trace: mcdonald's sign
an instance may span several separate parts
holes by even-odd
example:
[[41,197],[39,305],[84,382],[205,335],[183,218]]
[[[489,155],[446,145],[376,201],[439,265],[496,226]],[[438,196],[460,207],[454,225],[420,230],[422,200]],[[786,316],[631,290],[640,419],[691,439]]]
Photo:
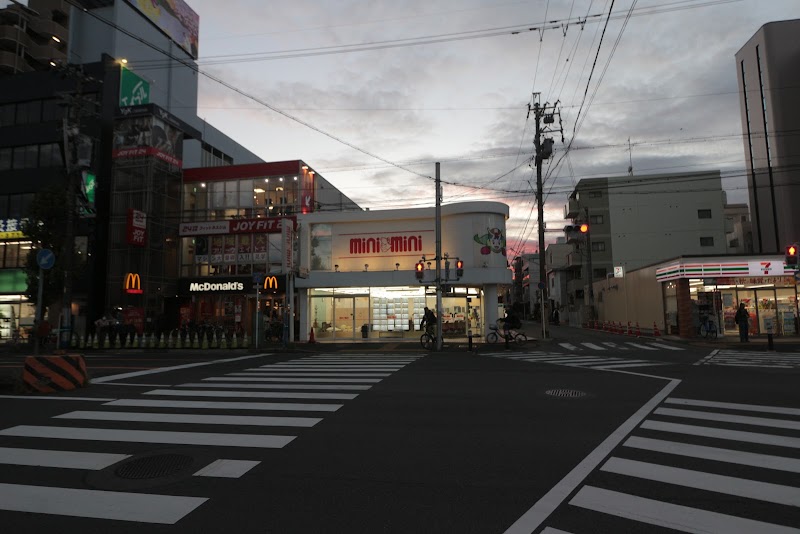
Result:
[[126,293],[131,294],[141,294],[144,292],[141,288],[141,279],[139,273],[127,273],[125,280],[125,284],[124,288]]
[[268,290],[272,289],[279,290],[279,285],[278,279],[275,275],[265,276],[263,284],[263,289]]

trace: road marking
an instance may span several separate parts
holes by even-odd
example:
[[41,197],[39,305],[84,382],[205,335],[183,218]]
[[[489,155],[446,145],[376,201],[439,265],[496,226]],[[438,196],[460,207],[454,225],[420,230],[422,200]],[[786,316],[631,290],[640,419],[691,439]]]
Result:
[[249,369],[245,371],[255,371],[259,372],[270,371],[294,371],[313,372],[330,371],[353,372],[358,372],[362,371],[367,372],[394,371],[402,370],[402,367],[393,367],[379,366],[371,367],[359,366],[355,367],[345,366],[317,366],[293,365],[276,365],[278,364]]
[[588,348],[595,350],[599,350],[603,351],[607,350],[607,348],[602,346],[587,342],[583,342],[582,345]]
[[645,345],[640,344],[631,342],[626,342],[627,345],[645,350],[651,350],[649,351],[657,350],[656,348]]
[[624,442],[623,446],[677,455],[762,468],[796,473],[800,473],[800,459],[746,452],[742,451],[697,445],[633,436]]
[[675,347],[661,343],[651,342],[648,344],[653,347],[664,348],[670,350],[676,351],[680,351],[684,350],[683,348]]
[[559,343],[560,346],[567,349],[568,350],[572,351],[581,350],[577,347],[569,343]]
[[[269,382],[282,382],[295,383],[299,382],[322,383],[337,383],[341,384],[350,383],[370,383],[375,384],[382,381],[382,379],[374,378],[365,379],[351,378],[297,378],[289,377],[285,378],[271,377],[264,377],[248,376],[238,377],[227,377],[227,379],[232,379],[238,381]],[[205,380],[215,380],[226,379],[226,377],[213,377]]]
[[572,533],[558,529],[556,529],[551,527],[547,527],[540,533],[543,534],[572,534]]
[[0,398],[5,398],[19,400],[57,400],[62,401],[66,400],[77,401],[92,401],[105,402],[114,400],[116,399],[110,398],[77,397],[67,396],[48,396],[16,395],[0,395]]
[[227,446],[263,448],[282,448],[296,437],[293,436],[210,433],[136,430],[129,430],[102,428],[59,427],[20,425],[0,431],[0,435],[25,437],[101,441],[133,442],[140,443],[161,443],[187,445]]
[[601,365],[591,367],[594,369],[606,370],[639,367],[648,366],[669,365],[662,362],[643,362],[641,363],[627,363],[621,364]]
[[129,457],[129,455],[121,454],[97,453],[70,451],[14,448],[2,447],[0,451],[0,463],[5,464],[92,470],[99,470],[114,464]]
[[10,484],[0,484],[0,509],[11,511],[127,521],[146,523],[174,524],[208,500],[207,498],[121,492]]
[[226,415],[185,414],[179,413],[113,412],[88,411],[75,411],[53,417],[59,419],[70,419],[116,421],[139,422],[175,423],[194,424],[268,426],[303,427],[312,427],[323,419],[317,418],[254,416]]
[[646,416],[668,396],[681,381],[673,378],[661,391],[654,396],[613,432],[596,448],[588,455],[546,494],[505,531],[505,534],[529,534],[537,529],[552,513],[619,444]]
[[370,389],[373,386],[367,385],[309,384],[279,384],[281,383],[268,384],[232,383],[233,382],[242,382],[235,378],[221,378],[207,378],[202,380],[213,381],[219,381],[219,383],[194,383],[180,384],[175,387],[229,387],[259,389],[276,389],[299,390],[343,390],[362,391]]
[[750,411],[788,415],[800,416],[800,409],[793,408],[759,405],[709,401],[681,398],[675,398],[671,397],[665,400],[665,404],[674,404],[712,408],[719,408],[743,411]]
[[701,365],[705,363],[707,361],[713,358],[719,351],[719,349],[713,349],[709,355],[694,363],[693,365]]
[[733,423],[778,428],[783,428],[795,430],[800,430],[800,421],[796,421],[768,418],[744,416],[711,412],[665,408],[659,408],[655,410],[654,414],[694,419],[708,420]]
[[127,399],[121,399],[104,404],[112,406],[145,407],[184,408],[213,409],[267,410],[272,411],[318,411],[333,412],[341,408],[342,404],[305,404],[283,403],[237,402],[195,401],[169,400]]
[[602,344],[615,349],[622,350],[629,350],[629,348],[623,346],[619,346],[616,344],[612,342],[602,342]]
[[710,427],[704,427],[681,424],[669,423],[658,421],[644,421],[640,428],[660,431],[738,441],[778,446],[792,448],[800,448],[800,438],[796,438],[783,436],[722,429]]
[[225,363],[269,356],[270,354],[253,355],[240,357],[209,361],[158,368],[114,375],[110,375],[91,379],[92,384],[97,384],[127,378],[142,376],[152,374],[185,369],[222,363]]
[[714,534],[748,533],[771,534],[798,534],[797,530],[792,528],[685,506],[664,502],[591,486],[584,486],[569,503],[574,506],[669,529],[695,533]]
[[[113,382],[106,384],[99,384],[102,385],[125,386],[148,387],[174,387],[166,384],[159,384],[131,383],[127,383]],[[94,367],[90,367],[90,369],[92,368]]]
[[269,377],[296,377],[319,378],[325,377],[340,378],[384,378],[392,375],[391,374],[373,373],[346,374],[344,373],[310,373],[299,371],[253,371],[249,372],[235,372],[229,373],[225,376],[246,376]]
[[219,477],[224,478],[239,478],[261,462],[257,461],[218,459],[197,472],[193,476]]
[[142,393],[146,395],[175,396],[225,397],[258,398],[273,398],[310,399],[343,400],[351,400],[357,397],[359,394],[351,393],[319,393],[277,392],[245,391],[205,391],[183,390],[173,390],[159,389]]
[[648,480],[666,483],[708,491],[791,506],[800,506],[800,488],[698,471],[616,457],[612,457],[601,467],[601,471]]

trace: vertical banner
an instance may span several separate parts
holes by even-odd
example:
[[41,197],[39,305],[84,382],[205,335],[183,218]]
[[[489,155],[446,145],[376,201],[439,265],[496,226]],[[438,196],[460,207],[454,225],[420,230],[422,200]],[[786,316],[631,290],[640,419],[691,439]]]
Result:
[[224,249],[223,236],[213,236],[211,239],[211,255],[210,260],[212,264],[218,265],[223,263],[223,251]]
[[268,236],[265,234],[254,234],[253,259],[254,263],[262,264],[267,262],[267,252]]
[[292,271],[294,266],[293,257],[294,231],[292,220],[282,219],[282,268],[284,273],[288,273]]
[[238,274],[250,274],[252,271],[251,265],[252,259],[252,240],[253,236],[250,234],[243,234],[238,237],[238,245],[237,262],[238,266],[237,271]]
[[236,235],[226,235],[224,242],[224,259],[223,257],[225,263],[236,263],[236,254],[237,250],[236,245]]
[[146,246],[146,214],[141,211],[130,208],[129,207],[127,215],[127,231],[126,236],[127,240],[127,244],[134,246],[138,246],[142,247]]

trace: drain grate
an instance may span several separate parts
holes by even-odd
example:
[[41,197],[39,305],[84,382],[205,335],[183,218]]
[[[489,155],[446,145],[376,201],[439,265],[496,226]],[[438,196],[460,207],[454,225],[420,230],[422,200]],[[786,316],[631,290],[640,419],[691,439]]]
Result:
[[193,457],[188,455],[180,454],[160,454],[132,460],[118,467],[115,471],[115,475],[120,478],[134,480],[141,480],[165,477],[175,474],[188,467],[193,464]]
[[586,396],[586,393],[578,390],[570,389],[557,388],[548,390],[544,393],[551,396],[573,398],[577,398]]

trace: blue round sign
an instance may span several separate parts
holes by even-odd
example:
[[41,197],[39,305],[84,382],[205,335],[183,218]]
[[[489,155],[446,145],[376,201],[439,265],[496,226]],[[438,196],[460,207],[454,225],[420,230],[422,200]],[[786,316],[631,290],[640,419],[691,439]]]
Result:
[[537,285],[538,289],[542,290],[543,289],[545,288],[545,283],[540,281]]
[[40,268],[46,270],[51,268],[54,266],[56,258],[52,250],[48,249],[42,249],[37,252],[37,263]]

